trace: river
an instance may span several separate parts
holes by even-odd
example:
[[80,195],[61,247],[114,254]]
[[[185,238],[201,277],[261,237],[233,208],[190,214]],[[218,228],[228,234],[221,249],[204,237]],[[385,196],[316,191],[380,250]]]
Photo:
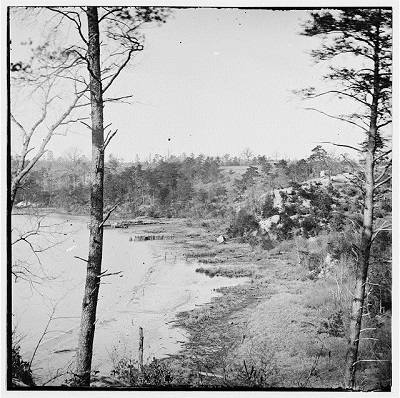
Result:
[[[94,344],[92,369],[107,375],[115,362],[124,357],[136,359],[139,342],[139,325],[144,330],[144,359],[160,358],[176,353],[187,338],[184,330],[170,326],[176,314],[207,302],[217,294],[213,289],[243,283],[245,279],[219,277],[211,278],[195,272],[196,264],[187,262],[175,254],[172,249],[166,253],[169,245],[158,241],[135,242],[130,239],[134,232],[130,229],[105,229],[102,271],[115,274],[103,278],[100,288]],[[85,218],[56,215],[48,215],[41,220],[41,235],[32,235],[29,239],[40,247],[41,252],[37,253],[41,266],[24,240],[13,246],[13,260],[23,261],[42,278],[33,283],[18,279],[12,281],[12,299],[13,323],[23,337],[20,343],[22,356],[29,361],[35,351],[32,368],[40,384],[55,385],[64,380],[66,372],[74,370],[81,308],[87,264],[82,259],[87,258],[89,233]],[[13,215],[13,240],[24,231],[34,229],[39,218]],[[58,373],[61,377],[50,380]],[[52,320],[48,322],[53,311]]]

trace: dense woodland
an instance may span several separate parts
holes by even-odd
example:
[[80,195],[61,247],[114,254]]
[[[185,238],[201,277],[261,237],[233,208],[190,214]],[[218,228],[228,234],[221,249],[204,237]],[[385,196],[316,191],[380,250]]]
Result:
[[[106,208],[110,208],[118,204],[115,213],[126,217],[148,216],[157,217],[224,217],[232,211],[244,206],[258,211],[258,216],[262,215],[260,202],[265,194],[277,188],[284,188],[320,176],[320,172],[333,175],[349,171],[355,162],[330,156],[321,146],[316,146],[308,158],[296,161],[271,159],[260,155],[254,156],[248,151],[243,152],[248,156],[234,157],[227,155],[220,157],[187,155],[163,157],[157,154],[143,162],[127,163],[110,154],[105,166],[104,199]],[[89,208],[90,182],[90,162],[77,148],[73,148],[64,157],[54,158],[51,153],[38,163],[27,177],[17,195],[16,202],[22,204],[27,202],[39,207],[49,207],[74,213],[85,214]]]

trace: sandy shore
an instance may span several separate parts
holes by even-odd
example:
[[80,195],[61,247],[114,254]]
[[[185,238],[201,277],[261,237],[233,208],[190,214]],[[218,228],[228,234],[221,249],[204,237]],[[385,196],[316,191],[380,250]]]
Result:
[[[103,278],[99,297],[92,369],[107,375],[115,362],[124,357],[136,359],[139,341],[138,331],[140,326],[144,331],[144,359],[161,358],[178,352],[187,337],[182,329],[172,328],[171,323],[178,312],[189,310],[208,301],[217,294],[213,290],[219,287],[243,283],[244,279],[225,278],[221,277],[211,278],[195,272],[196,264],[189,263],[179,256],[173,243],[159,241],[145,242],[131,242],[132,230],[105,230],[104,241],[103,270],[109,273],[121,273]],[[67,225],[75,231],[72,235],[57,247],[57,253],[43,260],[44,266],[59,268],[62,273],[62,278],[55,281],[52,288],[41,288],[40,293],[22,285],[16,286],[13,296],[14,311],[19,321],[19,329],[27,332],[27,337],[20,343],[25,358],[30,358],[45,328],[54,304],[57,303],[54,318],[49,324],[47,332],[37,350],[32,366],[42,382],[48,381],[57,372],[61,375],[74,368],[74,356],[77,345],[85,272],[85,264],[74,256],[85,258],[87,252],[88,230],[82,221],[74,219]],[[49,384],[58,384],[66,378],[62,376]]]

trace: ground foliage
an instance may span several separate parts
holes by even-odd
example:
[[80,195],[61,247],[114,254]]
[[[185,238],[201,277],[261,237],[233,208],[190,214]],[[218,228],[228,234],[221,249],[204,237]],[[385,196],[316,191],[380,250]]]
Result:
[[29,362],[25,361],[22,357],[20,353],[20,346],[17,344],[13,344],[11,351],[11,367],[12,385],[15,387],[23,383],[27,387],[31,387],[36,385],[34,381],[31,367]]

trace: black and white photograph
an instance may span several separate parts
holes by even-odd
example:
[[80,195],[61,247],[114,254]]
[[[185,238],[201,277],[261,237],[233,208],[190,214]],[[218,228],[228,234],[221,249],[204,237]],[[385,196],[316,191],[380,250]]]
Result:
[[399,393],[398,366],[398,269],[392,267],[393,243],[398,235],[392,221],[392,197],[399,182],[392,178],[392,134],[398,113],[393,111],[393,81],[399,83],[392,56],[398,56],[398,4],[387,0],[364,4],[272,2],[145,4],[60,5],[47,3],[2,5],[3,127],[2,141],[3,221],[2,280],[3,392],[58,390],[64,396],[82,390],[175,394],[228,392],[263,393],[381,392],[383,397]]

